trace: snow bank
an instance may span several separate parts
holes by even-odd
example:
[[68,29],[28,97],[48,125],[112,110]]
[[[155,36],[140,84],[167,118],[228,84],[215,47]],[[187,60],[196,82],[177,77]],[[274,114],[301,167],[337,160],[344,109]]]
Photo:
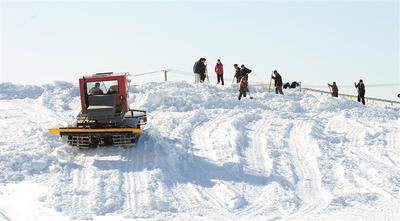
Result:
[[37,98],[42,94],[44,90],[43,88],[39,86],[29,85],[17,85],[10,83],[0,83],[0,99],[3,100],[21,99],[28,98],[33,98],[31,99]]
[[[158,220],[273,220],[277,219],[316,220],[349,219],[353,220],[400,219],[400,159],[399,140],[400,107],[387,107],[365,106],[350,100],[288,92],[283,96],[273,94],[262,88],[250,88],[251,99],[237,100],[238,90],[237,85],[230,85],[223,88],[212,85],[195,85],[182,82],[150,83],[139,86],[131,86],[130,101],[132,108],[147,110],[149,122],[136,147],[126,148],[117,147],[80,150],[65,145],[57,138],[47,134],[47,127],[64,126],[72,122],[79,110],[79,93],[76,86],[64,81],[41,86],[26,86],[7,84],[0,85],[0,194],[7,193],[9,197],[0,197],[0,216],[12,220],[25,220],[34,216],[41,220],[57,217],[100,220],[104,218]],[[20,197],[13,198],[14,186],[39,185],[41,190],[37,196],[35,208],[43,208],[44,212],[29,216],[16,215],[8,205],[19,205]],[[25,189],[18,187],[19,195]]]

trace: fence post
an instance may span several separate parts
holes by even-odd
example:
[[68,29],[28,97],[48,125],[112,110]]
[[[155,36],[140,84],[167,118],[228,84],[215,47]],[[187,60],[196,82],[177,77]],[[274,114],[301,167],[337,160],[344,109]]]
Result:
[[163,70],[164,74],[164,78],[166,82],[167,80],[167,73],[168,71],[167,70]]
[[300,93],[301,91],[302,85],[301,87],[301,82],[299,82],[300,86]]

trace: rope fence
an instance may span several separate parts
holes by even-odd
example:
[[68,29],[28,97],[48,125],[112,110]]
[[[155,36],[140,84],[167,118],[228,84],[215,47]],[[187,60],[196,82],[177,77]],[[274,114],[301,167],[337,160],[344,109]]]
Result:
[[[393,105],[394,104],[400,104],[400,102],[398,101],[396,101],[384,99],[369,97],[365,97],[365,100],[366,102],[371,101],[375,101],[389,103]],[[318,93],[331,95],[331,92],[321,90],[310,88],[302,88],[302,89],[304,93],[309,92],[314,92]],[[358,97],[358,96],[346,94],[339,93],[338,95],[344,97],[348,98],[349,99],[357,99]]]
[[[141,76],[157,74],[164,74],[164,81],[168,81],[169,75],[171,74],[175,74],[183,76],[192,77],[194,78],[194,73],[177,69],[164,69],[160,70],[134,74],[129,75],[134,78]],[[304,93],[311,92],[331,95],[331,92],[322,90],[315,88],[326,88],[326,85],[306,85],[302,86],[301,82],[297,82],[300,83],[300,88],[297,90]],[[400,102],[386,99],[377,98],[369,97],[365,97],[365,101],[375,101],[393,104],[400,104]],[[393,83],[389,84],[368,84],[367,87],[389,87],[400,86],[400,83]],[[249,85],[259,87],[264,87],[271,88],[273,84],[268,83],[256,82],[249,82]],[[349,99],[357,99],[357,96],[353,95],[339,93],[339,96],[345,97]],[[206,71],[206,78],[209,83],[209,78],[213,79],[217,78],[213,75],[209,76],[209,75]],[[354,85],[341,85],[340,88],[354,88]],[[225,81],[227,80],[229,79],[225,79]]]

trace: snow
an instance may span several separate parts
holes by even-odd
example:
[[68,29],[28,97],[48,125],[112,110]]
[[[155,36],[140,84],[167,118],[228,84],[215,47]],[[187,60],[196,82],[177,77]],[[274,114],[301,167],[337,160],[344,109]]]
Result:
[[131,108],[148,110],[148,124],[136,147],[114,147],[80,150],[62,143],[59,137],[48,135],[47,128],[70,125],[79,111],[79,92],[76,85],[64,81],[40,86],[18,85],[7,83],[0,83],[0,220],[132,220],[339,220],[400,220],[400,106],[390,106],[362,105],[354,101],[315,94],[303,94],[293,91],[286,91],[284,96],[276,95],[261,87],[251,88],[252,99],[237,100],[238,90],[237,85],[221,87],[207,84],[196,85],[183,82],[149,83],[129,88]]

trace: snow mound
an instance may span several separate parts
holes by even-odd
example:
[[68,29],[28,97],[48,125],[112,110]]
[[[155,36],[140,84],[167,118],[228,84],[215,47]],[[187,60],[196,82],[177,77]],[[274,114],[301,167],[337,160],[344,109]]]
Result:
[[[105,216],[114,219],[175,220],[274,220],[279,219],[292,220],[375,220],[379,219],[400,220],[400,127],[400,107],[364,106],[351,100],[286,91],[284,96],[269,93],[266,88],[250,88],[251,99],[237,100],[238,91],[237,84],[223,87],[204,84],[195,85],[183,82],[151,83],[130,87],[131,108],[147,110],[149,122],[137,146],[128,148],[117,147],[80,150],[65,145],[58,138],[47,134],[47,128],[69,125],[80,110],[78,86],[64,82],[56,83],[40,86],[24,86],[7,83],[0,84],[0,203],[0,218],[15,220],[25,220],[33,217],[25,217],[16,211],[21,203],[16,196],[22,194],[20,186],[39,186],[41,190],[32,200],[41,212],[31,214],[39,219],[100,219]],[[30,196],[28,187],[25,195]]]
[[17,85],[10,83],[0,83],[0,99],[3,100],[21,99],[28,98],[33,98],[31,99],[37,98],[42,94],[44,90],[43,87],[31,85]]

